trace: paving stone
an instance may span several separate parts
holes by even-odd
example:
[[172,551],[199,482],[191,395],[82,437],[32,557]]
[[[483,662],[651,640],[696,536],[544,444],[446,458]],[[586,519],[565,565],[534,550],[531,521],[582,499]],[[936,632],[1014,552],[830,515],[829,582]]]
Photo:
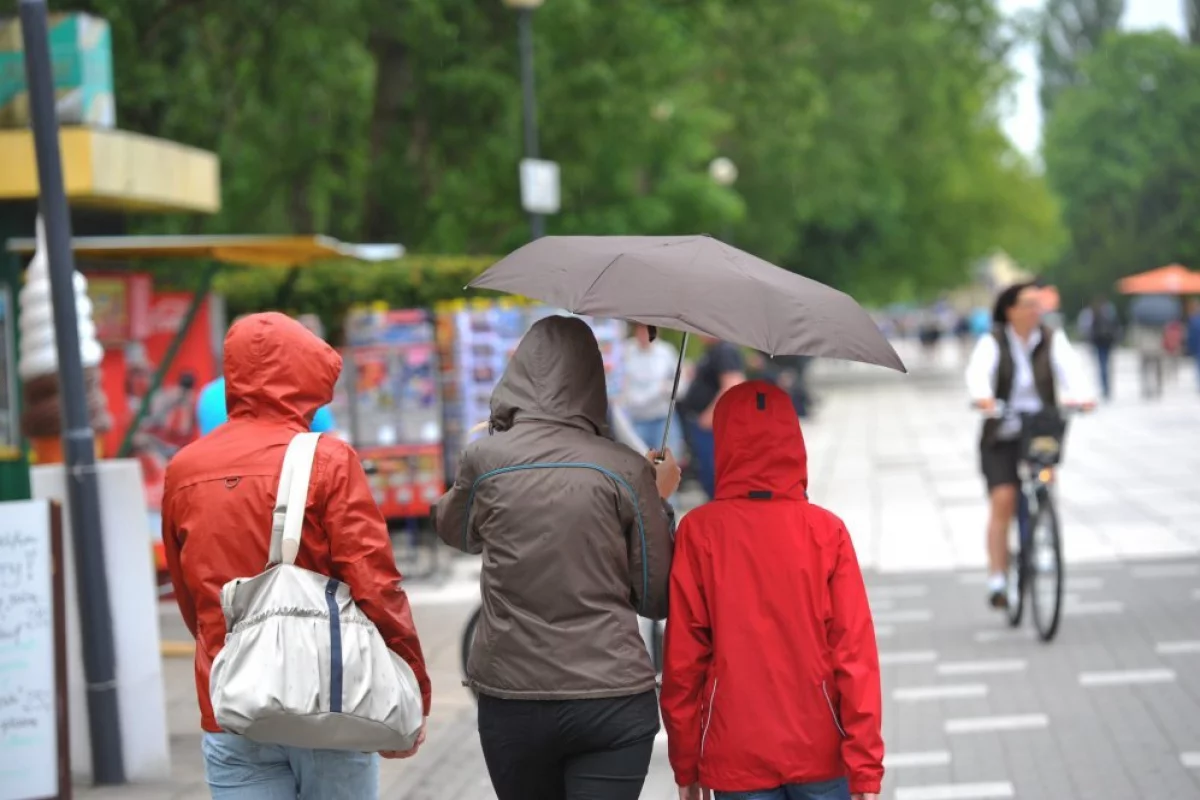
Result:
[[[1067,591],[1074,596],[1057,639],[1048,645],[1037,641],[1028,622],[1015,631],[985,605],[983,579],[983,491],[977,476],[974,437],[978,422],[965,405],[953,350],[933,366],[914,361],[914,375],[904,379],[867,368],[820,365],[813,375],[822,401],[819,418],[807,425],[814,501],[826,503],[850,523],[870,590],[889,604],[880,619],[930,611],[929,622],[896,622],[879,643],[884,652],[934,651],[937,659],[885,665],[884,737],[890,754],[949,752],[950,763],[892,769],[885,782],[885,799],[901,788],[1010,782],[1020,800],[1125,800],[1136,797],[1200,797],[1200,768],[1185,768],[1181,753],[1200,753],[1200,650],[1159,651],[1158,643],[1200,640],[1200,575],[1136,578],[1134,568],[1200,565],[1200,497],[1194,487],[1200,468],[1200,419],[1190,373],[1155,406],[1137,401],[1132,360],[1125,354],[1118,361],[1117,401],[1092,418],[1074,421],[1061,477],[1062,519],[1068,567]],[[408,583],[436,692],[427,745],[415,760],[383,762],[380,795],[388,800],[492,800],[469,694],[460,686],[459,648],[462,628],[475,603],[478,566],[459,560],[445,583]],[[190,660],[168,660],[165,667],[174,777],[170,785],[77,790],[86,800],[194,800],[206,798]],[[1044,713],[1050,724],[1040,729],[946,735],[946,719]],[[989,687],[985,697],[896,704],[893,689],[977,682]],[[1174,682],[1085,688],[1078,680],[1083,671],[1174,669]],[[676,796],[663,742],[658,743],[643,798],[669,800]],[[1024,659],[1023,671],[941,676],[938,663]],[[169,606],[163,612],[164,639],[187,635]],[[1106,604],[1120,603],[1120,613],[1080,613]]]

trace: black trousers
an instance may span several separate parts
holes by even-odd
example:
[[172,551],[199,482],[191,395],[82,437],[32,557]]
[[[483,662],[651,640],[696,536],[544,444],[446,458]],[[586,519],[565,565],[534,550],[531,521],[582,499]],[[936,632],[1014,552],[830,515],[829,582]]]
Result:
[[490,777],[499,800],[638,800],[646,777],[659,724],[657,695],[653,690],[642,694],[612,699],[551,701],[504,700],[480,695],[478,718],[481,743]]

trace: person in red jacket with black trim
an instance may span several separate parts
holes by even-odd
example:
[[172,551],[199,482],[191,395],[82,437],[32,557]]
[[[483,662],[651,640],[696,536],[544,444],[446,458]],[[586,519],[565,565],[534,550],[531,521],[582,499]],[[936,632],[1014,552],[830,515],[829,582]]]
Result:
[[715,409],[716,500],[687,514],[678,528],[671,576],[661,705],[671,763],[682,800],[732,796],[764,800],[875,800],[881,790],[883,754],[880,675],[874,629],[864,584],[850,536],[838,517],[807,501],[807,459],[803,438],[791,399],[774,385],[757,381],[731,388]]

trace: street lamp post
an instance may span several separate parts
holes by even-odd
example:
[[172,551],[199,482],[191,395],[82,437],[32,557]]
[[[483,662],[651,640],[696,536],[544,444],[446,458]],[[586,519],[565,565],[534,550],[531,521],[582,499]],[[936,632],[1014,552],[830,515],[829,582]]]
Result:
[[[543,0],[502,0],[506,6],[517,11],[521,77],[524,142],[524,159],[529,160],[540,159],[535,86],[533,25],[533,12],[542,5]],[[530,210],[529,215],[532,240],[540,238],[545,234],[545,222],[542,212]],[[525,176],[523,172],[522,177],[524,182]]]
[[73,280],[74,265],[69,207],[64,185],[49,36],[48,12],[46,0],[19,0],[19,8],[39,192],[39,208],[44,221],[59,380],[61,385],[66,485],[74,551],[87,711],[86,720],[90,740],[93,778],[97,785],[120,785],[126,782],[117,681],[117,665],[101,518],[101,505],[95,460],[95,433],[90,423]]
[[[708,169],[710,177],[717,185],[726,188],[732,187],[736,182],[738,177],[738,170],[736,165],[730,158],[719,156],[711,161]],[[725,242],[731,243],[732,226],[726,223],[722,238]]]

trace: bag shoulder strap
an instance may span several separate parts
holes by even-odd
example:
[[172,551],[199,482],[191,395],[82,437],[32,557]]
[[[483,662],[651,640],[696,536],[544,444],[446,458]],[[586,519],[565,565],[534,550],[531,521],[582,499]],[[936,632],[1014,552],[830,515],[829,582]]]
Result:
[[294,564],[300,543],[308,492],[315,453],[320,434],[308,432],[295,435],[289,443],[283,462],[272,518],[272,534],[269,555],[268,567],[281,563]]

